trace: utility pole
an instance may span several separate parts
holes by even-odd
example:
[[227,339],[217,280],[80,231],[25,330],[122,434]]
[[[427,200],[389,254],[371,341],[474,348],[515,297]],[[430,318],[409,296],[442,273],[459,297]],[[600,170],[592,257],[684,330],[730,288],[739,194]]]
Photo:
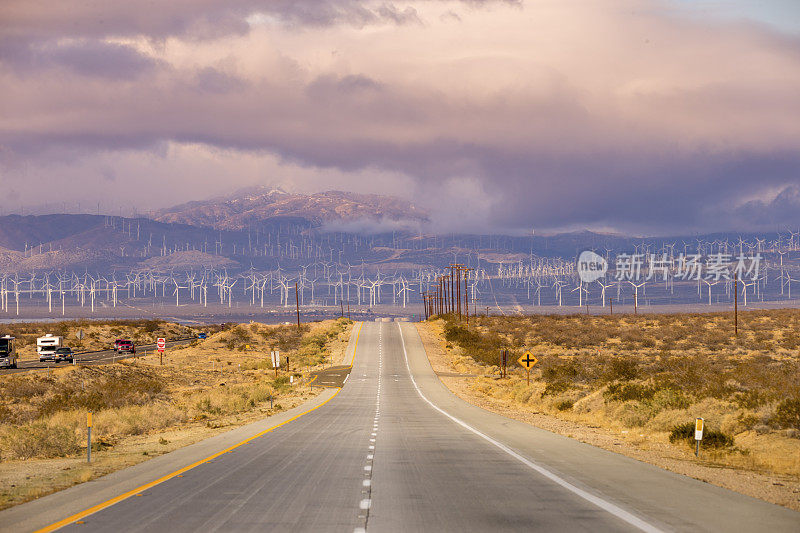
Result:
[[469,316],[470,318],[469,309],[469,301],[468,278],[468,273],[471,269],[465,266],[463,270],[464,274],[463,278],[464,282],[464,313],[468,326],[469,324]]
[[734,290],[735,318],[734,322],[735,332],[735,337],[738,337],[738,272],[734,271]]
[[463,266],[462,264],[455,263],[450,265],[451,271],[451,301],[454,303],[452,311],[458,315],[460,321],[462,317],[461,306],[461,287],[460,283],[461,273]]
[[613,298],[609,298],[610,311],[610,315],[613,315]]
[[455,314],[454,297],[454,267],[452,264],[450,267],[450,273],[448,282],[449,284],[449,312]]
[[298,334],[300,331],[300,323],[299,302],[299,297],[298,284],[296,281],[295,285],[296,299],[296,306],[297,322]]

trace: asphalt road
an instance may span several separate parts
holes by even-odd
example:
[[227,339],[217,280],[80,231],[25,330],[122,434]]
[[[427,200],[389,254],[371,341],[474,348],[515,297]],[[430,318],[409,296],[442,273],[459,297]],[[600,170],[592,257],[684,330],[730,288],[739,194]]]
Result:
[[459,400],[446,390],[432,371],[413,324],[378,322],[362,324],[354,367],[341,391],[331,390],[314,404],[238,447],[229,447],[209,461],[191,463],[186,451],[174,452],[138,466],[138,479],[146,478],[146,468],[183,468],[179,474],[152,471],[148,487],[130,490],[113,505],[103,504],[90,491],[94,482],[105,500],[118,495],[123,489],[101,479],[0,513],[0,528],[22,530],[35,523],[36,513],[58,508],[47,516],[49,524],[100,502],[93,514],[76,516],[63,528],[69,531],[379,531],[624,531],[628,530],[735,531],[800,531],[800,514],[663,470],[483,411]]
[[[76,364],[83,365],[92,365],[112,363],[119,360],[143,356],[145,350],[151,352],[156,349],[156,344],[136,345],[137,354],[123,353],[119,354],[112,350],[82,353],[76,353],[75,358]],[[0,375],[55,368],[72,364],[67,362],[41,362],[37,359],[31,360],[19,360],[17,369],[10,369],[6,368],[0,369]],[[196,338],[191,338],[167,342],[166,348],[177,345],[192,342]]]
[[351,370],[351,366],[340,365],[321,370],[311,372],[312,386],[332,387],[339,388],[343,387],[347,378]]

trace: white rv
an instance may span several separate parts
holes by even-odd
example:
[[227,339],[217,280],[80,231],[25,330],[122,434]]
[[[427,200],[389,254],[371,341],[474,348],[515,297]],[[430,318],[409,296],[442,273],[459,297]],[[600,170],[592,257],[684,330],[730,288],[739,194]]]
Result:
[[37,352],[39,356],[40,362],[49,361],[57,361],[56,352],[58,348],[62,347],[62,336],[55,336],[51,334],[47,334],[43,337],[37,338]]
[[15,338],[9,335],[0,337],[0,367],[11,368],[17,368],[18,362],[17,356],[14,347],[13,342]]

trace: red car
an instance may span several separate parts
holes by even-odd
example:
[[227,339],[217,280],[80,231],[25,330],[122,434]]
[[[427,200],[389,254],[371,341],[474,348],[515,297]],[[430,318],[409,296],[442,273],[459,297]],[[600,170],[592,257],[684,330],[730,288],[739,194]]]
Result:
[[120,353],[126,352],[128,353],[135,354],[135,347],[133,342],[126,340],[118,340],[115,344],[115,352]]

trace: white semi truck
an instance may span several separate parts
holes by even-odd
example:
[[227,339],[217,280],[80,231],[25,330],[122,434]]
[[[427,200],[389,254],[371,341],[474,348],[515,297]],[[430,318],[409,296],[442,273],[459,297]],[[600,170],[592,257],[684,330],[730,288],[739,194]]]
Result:
[[40,362],[49,361],[57,362],[57,356],[56,351],[62,347],[63,338],[60,336],[55,336],[51,334],[46,334],[45,336],[37,338],[37,354],[38,352]]

